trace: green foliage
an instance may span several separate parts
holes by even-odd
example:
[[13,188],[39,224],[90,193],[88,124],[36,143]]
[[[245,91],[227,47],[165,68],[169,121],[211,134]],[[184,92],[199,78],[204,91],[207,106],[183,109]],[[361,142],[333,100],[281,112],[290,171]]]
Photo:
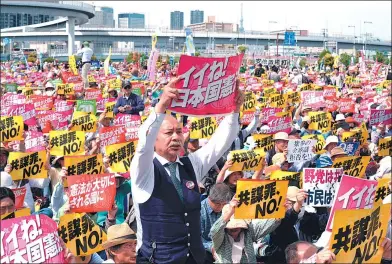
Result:
[[324,65],[332,67],[334,63],[334,57],[329,53],[325,55],[324,58]]
[[237,51],[241,54],[245,54],[248,49],[248,47],[244,45],[240,45],[237,47]]
[[96,55],[93,54],[91,58],[91,60],[96,61],[94,60],[98,60],[97,59]]
[[[325,49],[320,53],[318,61],[319,66],[322,60],[326,55],[326,54],[330,54],[330,51],[326,49]],[[326,65],[325,61],[324,64]]]
[[299,64],[300,67],[302,68],[306,66],[307,62],[305,58],[301,58]]
[[376,51],[376,55],[373,55],[373,60],[376,61],[380,62],[381,63],[386,63],[386,59],[388,59],[382,52]]
[[202,54],[198,51],[195,51],[195,56],[198,57]]
[[340,62],[346,66],[347,68],[350,64],[351,60],[351,56],[349,54],[345,53],[344,53],[340,55]]
[[54,62],[54,58],[52,57],[47,57],[49,58],[45,58],[44,61],[45,62],[49,63],[53,63]]

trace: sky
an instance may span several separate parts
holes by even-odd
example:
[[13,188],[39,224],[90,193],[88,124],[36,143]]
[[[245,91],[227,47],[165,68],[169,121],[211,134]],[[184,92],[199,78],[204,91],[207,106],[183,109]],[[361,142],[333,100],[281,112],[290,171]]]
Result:
[[[321,33],[323,28],[327,28],[330,34],[354,35],[354,29],[356,36],[366,33],[371,33],[377,38],[385,40],[391,40],[391,1],[82,1],[99,6],[111,6],[114,10],[114,16],[117,21],[117,13],[144,13],[146,25],[150,27],[157,27],[161,25],[170,27],[170,11],[180,11],[184,12],[184,23],[186,27],[190,22],[190,10],[204,10],[204,19],[206,20],[208,16],[215,16],[217,22],[239,23],[240,17],[241,3],[243,3],[243,10],[244,26],[245,30],[259,30],[263,31],[289,29],[289,28],[307,30],[314,33]],[[269,23],[269,21],[274,21],[278,23]],[[363,23],[366,21],[371,23]]]

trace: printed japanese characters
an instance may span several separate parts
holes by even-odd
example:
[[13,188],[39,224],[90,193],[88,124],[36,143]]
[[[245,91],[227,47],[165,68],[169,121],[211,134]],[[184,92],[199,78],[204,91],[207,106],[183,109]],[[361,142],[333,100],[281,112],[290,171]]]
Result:
[[288,143],[288,150],[287,161],[290,163],[302,161],[300,162],[311,160],[314,155],[312,149],[315,145],[317,141],[315,140],[294,140],[290,139]]

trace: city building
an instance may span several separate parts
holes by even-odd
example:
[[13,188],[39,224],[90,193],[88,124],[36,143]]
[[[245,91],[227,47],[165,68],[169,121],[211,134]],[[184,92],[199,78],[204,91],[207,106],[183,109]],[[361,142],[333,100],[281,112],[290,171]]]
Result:
[[216,20],[215,16],[208,16],[207,21],[209,23],[215,23],[216,21]]
[[95,15],[93,18],[89,19],[88,23],[87,23],[81,26],[83,27],[96,28],[101,27],[110,28],[114,28],[115,26],[114,13],[113,8],[109,7],[95,7]]
[[200,23],[187,26],[192,29],[193,32],[201,31],[202,32],[207,32],[205,31],[212,32],[220,32],[229,33],[238,32],[238,24],[219,22],[208,22],[204,23]]
[[122,13],[118,15],[118,28],[145,28],[145,16],[144,14],[136,13]]
[[190,24],[194,24],[203,23],[204,21],[204,11],[198,10],[191,10],[191,15]]
[[170,29],[173,30],[182,30],[184,27],[184,13],[180,11],[175,11],[170,13],[171,18],[170,21]]

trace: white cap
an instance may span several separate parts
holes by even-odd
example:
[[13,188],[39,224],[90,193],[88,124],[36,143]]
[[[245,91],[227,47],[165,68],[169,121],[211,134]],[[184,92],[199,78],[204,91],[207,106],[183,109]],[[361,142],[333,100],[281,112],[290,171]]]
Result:
[[336,121],[338,121],[345,120],[345,116],[342,114],[337,114],[335,120]]
[[275,134],[273,140],[289,140],[288,135],[286,132],[279,132]]
[[332,135],[327,137],[325,145],[324,144],[323,149],[324,149],[329,145],[327,144],[334,143],[338,143],[339,141],[339,140],[337,136]]
[[53,84],[51,82],[47,82],[45,86],[45,88],[55,88]]
[[11,175],[6,172],[2,171],[0,174],[1,175],[0,179],[1,177],[1,187],[5,187],[12,188],[13,186],[13,181]]

